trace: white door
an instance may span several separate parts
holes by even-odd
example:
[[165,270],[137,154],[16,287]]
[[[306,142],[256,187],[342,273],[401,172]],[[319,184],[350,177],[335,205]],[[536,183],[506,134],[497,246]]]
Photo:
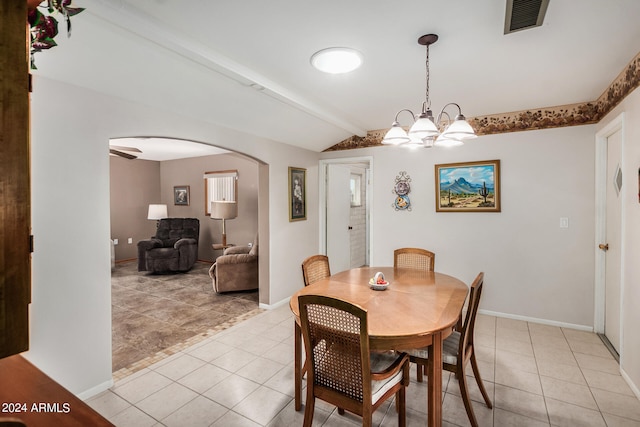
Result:
[[350,207],[350,168],[334,164],[328,164],[327,169],[326,204],[326,240],[327,255],[329,259],[331,272],[333,274],[350,268],[350,242],[349,229]]
[[622,131],[618,130],[607,138],[607,161],[606,184],[606,241],[600,244],[601,250],[606,251],[605,262],[605,322],[604,329],[605,335],[617,352],[620,353],[621,297],[621,215],[622,211],[621,202],[622,198],[620,191],[622,171],[620,170],[622,149]]

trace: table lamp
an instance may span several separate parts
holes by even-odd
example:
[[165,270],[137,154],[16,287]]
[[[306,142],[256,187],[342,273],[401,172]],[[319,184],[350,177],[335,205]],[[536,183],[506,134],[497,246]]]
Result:
[[212,201],[211,204],[211,219],[218,219],[222,220],[222,246],[227,247],[225,221],[228,219],[232,219],[237,217],[237,203],[234,201]]

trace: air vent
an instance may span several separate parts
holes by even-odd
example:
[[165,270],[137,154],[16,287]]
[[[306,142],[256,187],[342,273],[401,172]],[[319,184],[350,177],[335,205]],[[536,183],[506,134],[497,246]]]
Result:
[[505,30],[504,33],[507,34],[526,29],[541,26],[548,6],[549,0],[507,0],[506,5]]

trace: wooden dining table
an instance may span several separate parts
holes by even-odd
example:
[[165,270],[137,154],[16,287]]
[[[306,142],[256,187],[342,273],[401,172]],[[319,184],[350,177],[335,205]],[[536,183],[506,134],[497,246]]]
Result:
[[[290,307],[295,317],[295,410],[301,410],[302,344],[299,315],[298,299],[300,295],[322,295],[337,298],[357,305],[367,310],[370,345],[371,350],[400,350],[429,346],[427,413],[429,427],[442,426],[442,341],[451,334],[460,316],[468,291],[467,285],[455,277],[440,273],[390,267],[364,267],[344,271],[321,280],[299,290],[290,298]],[[389,284],[385,290],[380,291],[371,289],[369,281],[378,272],[382,272]]]

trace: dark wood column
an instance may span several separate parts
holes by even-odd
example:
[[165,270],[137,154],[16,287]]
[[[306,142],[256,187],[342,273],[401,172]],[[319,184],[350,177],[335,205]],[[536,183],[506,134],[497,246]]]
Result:
[[28,305],[31,299],[30,222],[29,85],[27,4],[25,0],[0,0],[0,358],[27,350],[29,345]]

